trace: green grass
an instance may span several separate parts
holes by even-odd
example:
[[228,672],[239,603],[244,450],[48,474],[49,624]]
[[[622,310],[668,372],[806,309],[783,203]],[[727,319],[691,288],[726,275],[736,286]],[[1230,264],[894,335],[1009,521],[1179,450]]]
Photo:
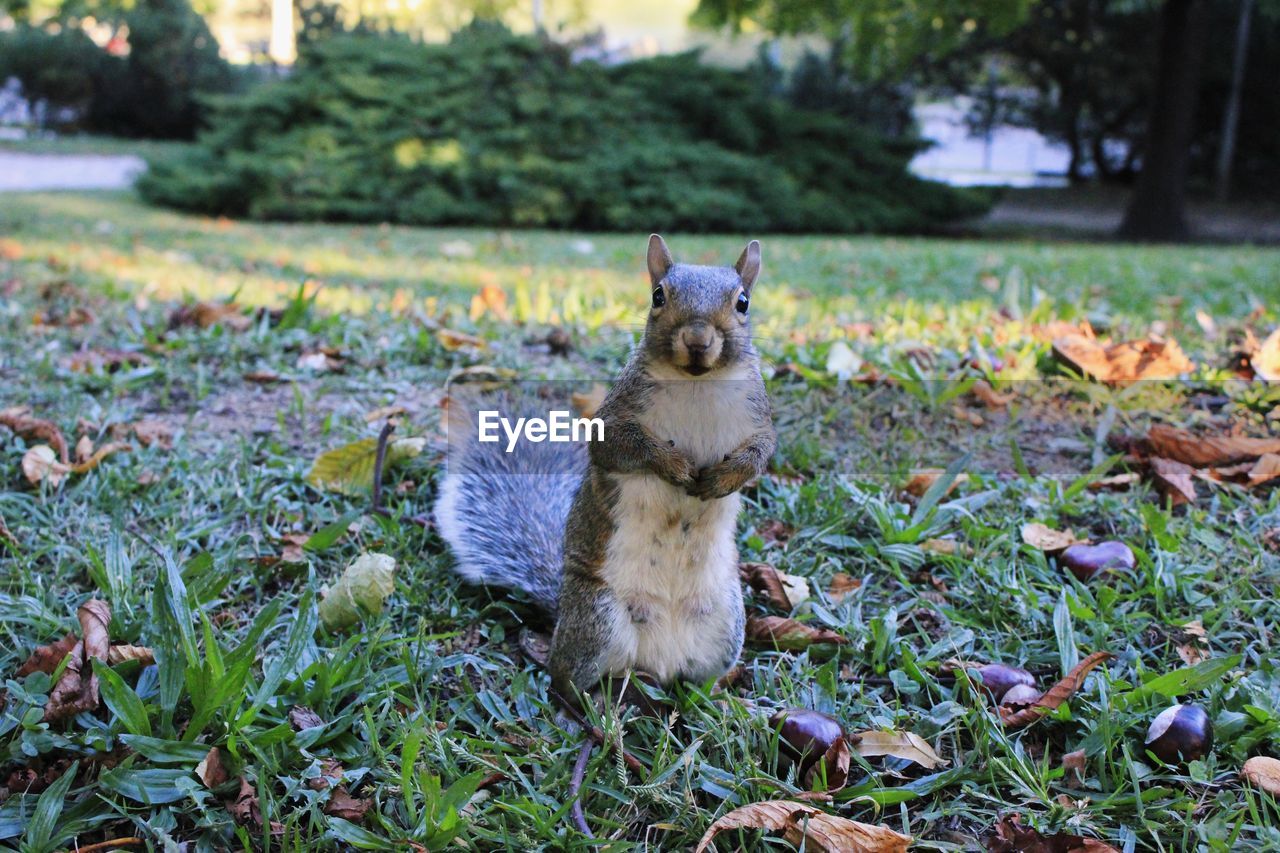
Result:
[[[440,538],[412,520],[429,512],[439,460],[437,445],[392,473],[386,518],[368,514],[368,499],[315,490],[304,478],[317,453],[376,432],[363,415],[392,402],[409,408],[408,431],[436,439],[444,380],[475,363],[584,385],[615,372],[644,319],[643,236],[240,224],[157,213],[122,195],[6,196],[0,229],[0,408],[25,404],[75,438],[77,421],[100,443],[113,425],[157,418],[175,430],[173,449],[135,447],[55,489],[29,487],[19,470],[26,443],[0,429],[0,512],[20,544],[0,547],[0,677],[9,679],[0,735],[0,843],[41,851],[136,835],[153,848],[194,841],[208,848],[446,845],[454,831],[474,849],[587,849],[567,820],[568,778],[582,738],[548,703],[546,676],[519,652],[518,635],[539,617],[521,600],[459,583]],[[1231,351],[1246,325],[1263,334],[1279,319],[1280,251],[880,239],[764,238],[765,275],[753,305],[782,441],[775,474],[747,493],[741,555],[808,578],[816,594],[797,614],[850,640],[839,652],[748,650],[735,686],[681,685],[670,696],[678,712],[659,717],[609,705],[600,724],[651,769],[636,776],[598,749],[589,765],[584,807],[596,832],[624,848],[689,849],[716,817],[741,804],[798,793],[762,711],[795,704],[834,713],[849,729],[904,728],[925,737],[950,764],[930,774],[900,761],[860,760],[828,811],[915,835],[920,849],[971,849],[1006,812],[1038,828],[1101,837],[1126,850],[1227,850],[1280,845],[1276,805],[1236,778],[1245,757],[1277,752],[1280,680],[1275,668],[1280,564],[1260,535],[1280,525],[1276,492],[1201,488],[1195,507],[1166,510],[1145,484],[1119,493],[1085,490],[1092,465],[1111,456],[1097,432],[1140,433],[1150,420],[1267,432],[1280,394],[1230,379]],[[93,594],[112,605],[112,640],[156,647],[159,670],[124,663],[104,679],[107,706],[59,724],[39,723],[50,677],[10,678],[32,649],[76,627],[75,608]],[[1173,334],[1202,365],[1188,383],[1113,389],[1090,383],[1040,381],[1053,372],[1044,325],[1087,317],[1117,337]],[[985,703],[942,675],[948,659],[1005,662],[1055,674],[1097,649],[1115,655],[1060,712],[1024,731],[1004,732]],[[1143,754],[1142,733],[1170,697],[1141,684],[1178,669],[1177,627],[1197,618],[1206,627],[1215,664],[1239,661],[1173,691],[1207,708],[1218,726],[1214,753],[1186,768],[1162,768]],[[396,589],[382,613],[346,635],[315,628],[315,596],[364,550],[397,559]],[[1036,520],[1130,543],[1139,557],[1133,574],[1083,585],[1019,540],[1020,524]],[[1019,391],[1018,403],[974,426],[955,415],[978,350],[1004,360],[999,386]],[[923,520],[896,489],[913,467],[948,465],[967,451],[969,480]],[[230,298],[270,310],[245,331],[166,327],[178,300]],[[343,765],[351,793],[375,801],[356,829],[323,811],[329,794],[308,785],[331,759]],[[831,342],[842,339],[896,386],[839,384],[825,370]],[[147,364],[97,376],[69,371],[67,356],[92,347],[144,351]],[[271,562],[285,533],[314,533],[338,522],[349,530],[292,565]],[[730,263],[741,239],[667,237],[681,259]],[[282,824],[279,837],[230,815],[241,775],[257,790],[264,819]],[[505,291],[512,319],[468,318],[470,299],[486,284]],[[343,351],[344,372],[316,374],[296,366],[300,354],[323,344]],[[570,329],[576,349],[567,360],[527,345],[556,324]],[[232,779],[209,792],[193,770],[216,745]],[[437,326],[479,334],[491,343],[481,352],[444,348]],[[63,316],[73,306],[93,314],[83,327],[37,327],[34,316]],[[838,570],[864,582],[840,604],[823,593]],[[944,557],[919,546],[932,537],[954,537],[971,552]],[[1088,756],[1083,782],[1065,777],[1060,758],[1081,748]],[[289,720],[298,705],[312,709],[324,723],[298,731]],[[720,849],[786,844],[749,835],[721,840]],[[772,519],[795,529],[784,545],[760,535]],[[76,761],[65,795],[38,796]],[[1215,413],[1191,405],[1207,391],[1230,400]],[[264,388],[241,377],[265,369],[286,380]],[[472,798],[469,789],[492,772],[506,778]],[[1195,312],[1215,318],[1216,337],[1204,335]]]

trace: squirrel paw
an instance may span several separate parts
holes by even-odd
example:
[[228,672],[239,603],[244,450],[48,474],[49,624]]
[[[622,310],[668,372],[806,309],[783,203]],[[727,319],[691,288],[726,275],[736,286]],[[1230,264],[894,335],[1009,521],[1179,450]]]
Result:
[[686,490],[689,495],[704,500],[726,497],[742,488],[754,475],[754,471],[746,469],[731,461],[724,461],[700,470],[691,484]]
[[686,489],[691,488],[695,481],[695,469],[690,459],[683,453],[672,446],[659,445],[660,451],[652,466],[652,471],[669,484]]

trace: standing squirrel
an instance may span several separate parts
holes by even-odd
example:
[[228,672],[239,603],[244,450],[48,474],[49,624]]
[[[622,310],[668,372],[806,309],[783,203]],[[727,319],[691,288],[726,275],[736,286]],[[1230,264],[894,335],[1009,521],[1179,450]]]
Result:
[[521,442],[513,452],[452,453],[433,514],[457,559],[457,571],[470,581],[523,589],[557,618],[548,663],[554,688],[565,697],[592,689],[603,676],[621,675],[631,669],[646,671],[665,683],[678,679],[700,682],[725,674],[736,661],[743,642],[745,616],[737,569],[736,524],[740,506],[739,490],[764,471],[777,445],[770,408],[751,337],[749,301],[761,269],[759,242],[751,241],[733,268],[676,264],[663,239],[655,233],[649,240],[647,263],[653,290],[645,334],[595,415],[605,423],[603,440],[582,443]]

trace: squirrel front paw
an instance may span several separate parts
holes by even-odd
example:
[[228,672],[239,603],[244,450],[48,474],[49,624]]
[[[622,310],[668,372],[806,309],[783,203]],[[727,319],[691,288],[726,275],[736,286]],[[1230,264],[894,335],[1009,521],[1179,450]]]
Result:
[[702,469],[696,475],[693,482],[686,490],[689,495],[704,500],[725,497],[739,490],[755,476],[755,470],[734,460],[726,460]]
[[651,468],[654,473],[666,482],[678,487],[688,489],[693,486],[695,471],[692,461],[683,453],[669,444],[658,444],[658,452],[652,461]]

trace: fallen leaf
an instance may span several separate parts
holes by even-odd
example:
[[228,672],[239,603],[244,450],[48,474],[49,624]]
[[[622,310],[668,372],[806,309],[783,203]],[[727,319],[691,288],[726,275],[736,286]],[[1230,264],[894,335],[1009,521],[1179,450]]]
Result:
[[928,538],[919,543],[920,550],[930,553],[946,556],[968,556],[972,554],[972,549],[968,546],[953,539]]
[[1079,539],[1072,530],[1058,531],[1038,522],[1023,524],[1020,531],[1023,542],[1042,551],[1051,553],[1061,551],[1075,544],[1087,543],[1089,539]]
[[456,351],[465,347],[480,349],[486,348],[486,342],[481,338],[462,332],[445,328],[436,329],[436,337],[443,348],[448,351]]
[[310,534],[304,533],[288,533],[281,536],[279,541],[283,544],[280,556],[280,560],[287,563],[301,563],[306,561],[304,546],[310,538]]
[[846,596],[860,588],[862,584],[862,580],[842,572],[838,572],[833,575],[828,592],[829,596],[837,603],[841,602]]
[[980,427],[984,425],[985,421],[981,415],[974,411],[956,403],[953,407],[953,414],[957,420],[963,421],[974,427]]
[[1087,763],[1087,757],[1084,750],[1077,750],[1063,755],[1062,762],[1062,767],[1065,775],[1069,780],[1073,780],[1077,783],[1083,781]]
[[325,814],[355,822],[361,822],[374,802],[370,799],[353,797],[343,785],[334,788],[330,794],[329,800],[324,804],[323,810]]
[[170,329],[186,326],[196,326],[200,328],[209,328],[217,324],[238,332],[247,330],[252,324],[252,318],[244,313],[241,306],[233,302],[212,303],[208,302],[198,302],[179,306],[171,312],[168,324]]
[[486,313],[492,313],[495,318],[503,322],[509,322],[510,316],[507,307],[507,296],[503,288],[491,283],[483,285],[478,293],[473,296],[470,304],[469,317],[472,322],[479,320]]
[[408,410],[404,406],[396,405],[389,405],[377,408],[365,414],[364,419],[367,424],[371,424],[408,414]]
[[1125,489],[1139,482],[1141,478],[1137,472],[1129,472],[1101,478],[1088,484],[1087,488],[1092,491],[1115,490]]
[[256,384],[271,384],[285,381],[286,380],[277,373],[269,370],[263,370],[259,371],[253,371],[243,374],[243,379],[248,382]]
[[1250,364],[1257,377],[1269,382],[1275,382],[1280,381],[1280,327],[1270,334],[1250,357]]
[[1265,756],[1255,756],[1246,761],[1241,770],[1241,776],[1251,784],[1271,794],[1276,797],[1280,797],[1280,760]]
[[1058,708],[1080,689],[1087,675],[1096,667],[1113,656],[1108,652],[1103,651],[1091,654],[1079,663],[1062,679],[1054,685],[1037,700],[1024,708],[1014,708],[1010,706],[1002,705],[999,710],[1001,719],[1005,726],[1011,728],[1023,727],[1035,722],[1048,713]]
[[224,783],[229,779],[229,775],[222,761],[220,750],[216,747],[210,749],[206,755],[197,765],[195,769],[196,775],[206,787],[212,789]]
[[1001,393],[996,391],[986,380],[977,380],[969,391],[989,409],[996,410],[1006,408],[1008,404],[1016,398],[1016,394],[1012,392]]
[[118,644],[109,646],[107,661],[110,665],[114,666],[127,661],[136,661],[143,667],[155,664],[154,650],[149,647],[124,644]]
[[1182,640],[1178,645],[1176,649],[1178,656],[1189,666],[1194,666],[1211,657],[1207,632],[1199,619],[1185,624],[1179,630]]
[[[234,800],[226,803],[227,810],[236,823],[255,832],[260,832],[263,827],[261,809],[258,797],[254,788],[245,777],[240,776],[240,788]],[[282,835],[284,831],[283,824],[273,820],[270,825],[270,835]]]
[[770,518],[756,524],[756,532],[763,541],[766,547],[775,544],[784,544],[790,539],[794,532],[794,527],[778,519]]
[[1093,338],[1080,335],[1070,335],[1054,339],[1052,346],[1055,355],[1083,374],[1106,383],[1125,383],[1141,380],[1173,379],[1194,369],[1195,365],[1189,360],[1175,341],[1171,339],[1166,341],[1140,340],[1105,345]]
[[91,599],[79,607],[77,614],[81,628],[81,639],[71,651],[65,668],[50,693],[44,709],[44,721],[50,722],[95,709],[99,704],[98,679],[92,668],[91,659],[107,662],[109,651],[108,628],[111,616],[108,604],[100,599]]
[[994,829],[994,837],[989,840],[987,850],[991,853],[1121,853],[1118,849],[1100,840],[1062,833],[1046,836],[1033,828],[1022,826],[1019,814],[1003,816]]
[[[349,495],[358,495],[371,490],[377,450],[377,438],[367,438],[323,452],[315,461],[306,478],[307,482],[314,486]],[[384,475],[396,463],[420,455],[425,448],[426,442],[424,438],[407,437],[388,441],[384,463]]]
[[825,752],[820,760],[814,762],[806,773],[803,781],[806,788],[810,790],[820,790],[827,793],[835,793],[846,786],[852,760],[848,742],[844,736],[836,739]]
[[710,826],[699,842],[695,853],[706,851],[718,834],[735,830],[748,829],[783,834],[788,843],[814,853],[904,853],[913,839],[885,827],[860,823],[826,813],[805,803],[794,801],[765,801],[742,806],[721,817]]
[[21,466],[25,477],[31,484],[36,485],[47,480],[51,486],[56,488],[71,471],[71,466],[59,461],[53,449],[46,445],[37,445],[27,450],[22,459]]
[[295,367],[300,370],[308,370],[316,372],[334,372],[344,368],[345,360],[334,356],[324,351],[312,351],[301,354],[295,363]]
[[1196,493],[1193,479],[1193,469],[1184,463],[1160,457],[1151,457],[1150,462],[1152,475],[1159,490],[1175,506],[1196,501]]
[[386,598],[394,589],[395,560],[388,555],[376,553],[365,553],[356,558],[346,569],[333,587],[326,589],[319,605],[319,617],[328,630],[339,630],[356,624],[365,617],[380,612]]
[[51,421],[30,417],[24,407],[15,407],[0,411],[0,424],[26,440],[36,439],[48,443],[56,452],[56,458],[64,464],[69,463],[68,447],[60,429]]
[[1280,439],[1217,435],[1199,435],[1186,430],[1162,424],[1154,424],[1148,431],[1147,442],[1150,446],[1152,455],[1169,459],[1195,467],[1219,466],[1255,459],[1266,454],[1280,454]]
[[297,731],[324,725],[325,721],[313,710],[306,706],[296,705],[290,709],[288,716],[291,724]]
[[579,412],[581,417],[588,418],[593,418],[606,398],[608,388],[602,383],[594,383],[587,392],[574,392],[571,396],[572,407]]
[[755,562],[744,562],[739,565],[740,577],[754,590],[764,595],[774,607],[789,611],[808,598],[810,594],[808,582],[805,578],[784,573],[777,570],[770,564]]
[[773,616],[750,616],[746,623],[746,639],[759,645],[776,648],[785,651],[798,651],[815,644],[847,644],[848,640],[834,631],[824,628],[817,628],[790,618]]
[[909,731],[890,732],[880,731],[863,731],[855,734],[855,750],[864,757],[891,756],[908,760],[918,764],[928,770],[948,764],[946,760],[937,755],[928,742],[919,736]]
[[78,351],[65,360],[64,367],[73,372],[92,374],[115,372],[123,367],[139,367],[149,363],[150,359],[143,353],[113,349],[93,349]]
[[[910,478],[903,487],[904,491],[913,496],[918,498],[922,497],[945,472],[943,468],[924,468],[913,471]],[[961,473],[947,489],[944,495],[948,495],[960,485],[968,480],[968,474]]]
[[79,438],[75,447],[74,456],[76,463],[83,463],[93,455],[94,443],[88,435],[84,435]]
[[118,442],[112,442],[98,448],[89,458],[80,463],[71,466],[70,470],[75,473],[80,474],[86,473],[94,469],[108,456],[118,452],[131,452],[133,448],[128,443]]
[[1253,464],[1248,473],[1248,485],[1257,486],[1280,477],[1280,453],[1265,453]]
[[36,671],[52,674],[67,655],[80,642],[74,633],[69,633],[61,639],[53,643],[36,648],[29,657],[18,669],[15,673],[14,678],[22,678]]
[[173,433],[171,427],[163,421],[156,419],[145,419],[132,424],[132,430],[140,442],[146,447],[157,447],[167,450],[172,448]]

